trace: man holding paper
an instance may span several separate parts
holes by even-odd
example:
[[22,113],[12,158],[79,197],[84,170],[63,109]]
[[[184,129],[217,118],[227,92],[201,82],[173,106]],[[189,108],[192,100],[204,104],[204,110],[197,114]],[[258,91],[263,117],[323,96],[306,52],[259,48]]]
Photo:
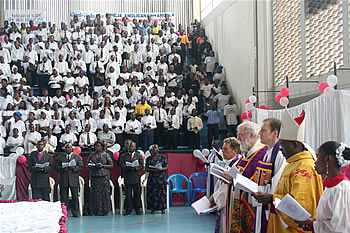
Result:
[[[218,180],[215,185],[213,195],[211,195],[209,199],[210,203],[210,207],[217,206],[215,233],[227,233],[227,206],[230,206],[229,202],[230,198],[229,192],[231,189],[229,184],[222,180]],[[228,169],[235,165],[235,163],[239,160],[240,146],[240,142],[236,138],[233,137],[224,139],[223,152],[223,156],[226,162],[225,169]]]
[[129,215],[132,211],[132,207],[134,208],[137,215],[141,215],[140,206],[141,208],[141,199],[140,172],[143,167],[143,161],[142,157],[139,152],[136,151],[136,143],[132,141],[129,145],[129,151],[122,155],[119,163],[123,171],[126,197],[126,211],[125,215]]
[[[263,121],[263,125],[259,133],[261,143],[265,144],[268,148],[268,149],[262,161],[259,161],[254,176],[254,181],[259,185],[259,190],[268,193],[274,193],[278,184],[283,170],[286,165],[286,161],[280,149],[280,145],[278,137],[280,132],[281,125],[281,121],[275,118],[268,118]],[[259,233],[261,232],[264,233],[266,232],[270,206],[268,205],[262,205],[261,203],[257,203],[253,201],[253,205],[256,209],[255,225],[254,232]]]
[[[305,121],[304,123],[305,112],[303,111],[300,117],[293,119],[286,110],[282,118],[282,124],[280,136],[280,144],[282,152],[288,163],[284,169],[281,176],[280,181],[274,194],[258,192],[254,195],[257,201],[263,204],[272,204],[273,201],[281,200],[288,194],[292,197],[314,218],[316,215],[316,208],[322,194],[323,190],[321,177],[317,173],[314,166],[315,162],[312,154],[307,149],[303,143],[304,139],[304,133]],[[267,229],[267,233],[303,232],[303,229],[290,217],[281,211],[277,209],[271,208]]]
[[[262,161],[267,151],[268,147],[264,145],[260,142],[259,135],[260,127],[258,124],[248,121],[247,121],[240,124],[237,129],[237,133],[238,139],[241,144],[240,149],[244,154],[241,160],[236,165],[240,170],[242,175],[247,178],[253,180],[255,183],[255,172],[260,163],[258,162]],[[245,232],[249,233],[254,232],[256,209],[252,204],[252,200],[251,193],[246,192],[237,188],[232,193],[230,204],[231,204],[230,211],[231,216],[229,216],[230,222],[230,232]]]
[[44,145],[44,141],[39,141],[37,144],[37,151],[31,153],[30,157],[28,157],[28,168],[31,173],[31,182],[30,182],[32,190],[33,195],[33,199],[41,199],[46,201],[50,201],[49,196],[50,189],[49,182],[49,177],[50,177],[49,173],[52,169],[53,164],[52,157],[48,153],[43,151]]
[[69,188],[72,195],[72,211],[73,217],[79,217],[79,203],[78,199],[79,181],[79,176],[78,172],[83,168],[83,162],[81,156],[73,153],[73,148],[71,143],[65,144],[65,153],[57,157],[56,162],[56,169],[60,174],[59,182],[60,190],[60,196],[61,202],[65,202],[68,208],[68,200]]

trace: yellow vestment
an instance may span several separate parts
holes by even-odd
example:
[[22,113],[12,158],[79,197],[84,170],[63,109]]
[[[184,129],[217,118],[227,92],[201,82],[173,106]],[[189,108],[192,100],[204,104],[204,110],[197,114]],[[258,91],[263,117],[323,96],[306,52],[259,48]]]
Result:
[[[272,199],[276,197],[282,200],[285,195],[289,194],[295,198],[312,216],[310,217],[315,218],[317,206],[323,192],[323,186],[321,177],[318,174],[315,169],[315,162],[310,152],[304,151],[294,155],[287,159],[288,164],[284,169],[280,179],[280,182]],[[304,232],[293,219],[276,209],[272,210],[271,211],[268,222],[267,233],[281,233],[300,232]],[[282,221],[288,225],[286,229]]]

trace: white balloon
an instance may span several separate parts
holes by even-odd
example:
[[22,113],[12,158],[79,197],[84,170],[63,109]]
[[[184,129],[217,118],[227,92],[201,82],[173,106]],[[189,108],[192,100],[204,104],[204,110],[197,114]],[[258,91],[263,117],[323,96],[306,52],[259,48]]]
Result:
[[205,156],[205,157],[209,155],[210,151],[207,149],[203,149],[202,151],[202,155]]
[[203,154],[202,153],[200,150],[197,149],[193,151],[193,155],[198,158],[199,157]]
[[245,107],[247,111],[251,111],[253,108],[254,107],[252,103],[247,103]]
[[11,157],[19,156],[15,153],[12,153],[8,156]]
[[24,151],[23,147],[18,147],[16,150],[16,154],[19,155],[23,155]]
[[145,155],[145,154],[142,150],[138,150],[138,151],[143,158]]
[[333,75],[329,75],[331,76],[328,76],[327,81],[328,85],[330,86],[328,87],[333,87],[337,85],[338,80],[337,76]]
[[280,100],[280,102],[281,106],[285,107],[286,106],[289,104],[289,99],[286,97],[282,97]]
[[334,96],[335,92],[334,88],[332,87],[327,87],[326,89],[325,87],[324,94],[325,96],[330,98]]
[[249,97],[250,104],[251,103],[256,103],[257,98],[255,98],[257,97],[253,95]]

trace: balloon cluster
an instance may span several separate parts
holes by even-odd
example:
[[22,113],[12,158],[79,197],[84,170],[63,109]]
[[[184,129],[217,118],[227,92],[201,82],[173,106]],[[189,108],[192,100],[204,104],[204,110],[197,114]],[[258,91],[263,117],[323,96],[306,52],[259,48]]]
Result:
[[204,165],[203,156],[206,157],[210,154],[210,151],[208,149],[204,149],[201,151],[198,149],[194,150],[193,153],[194,157],[198,158],[198,162],[202,165]]
[[257,100],[256,96],[253,95],[249,97],[246,101],[245,109],[247,110],[246,112],[242,112],[241,114],[241,118],[244,120],[248,119],[248,117],[251,121],[252,117],[252,111],[254,108],[254,104],[255,104]]
[[333,97],[335,93],[335,89],[334,88],[337,84],[338,83],[338,79],[337,76],[333,75],[329,75],[327,79],[327,82],[321,82],[319,85],[319,90],[327,97]]
[[14,154],[18,155],[17,161],[21,164],[23,164],[27,162],[27,160],[26,156],[23,155],[24,151],[23,147],[19,147],[16,149],[16,153]]
[[290,93],[290,92],[289,88],[285,87],[283,87],[282,89],[281,87],[280,94],[278,94],[275,98],[276,102],[281,104],[281,106],[285,107],[289,104],[289,100],[288,97]]

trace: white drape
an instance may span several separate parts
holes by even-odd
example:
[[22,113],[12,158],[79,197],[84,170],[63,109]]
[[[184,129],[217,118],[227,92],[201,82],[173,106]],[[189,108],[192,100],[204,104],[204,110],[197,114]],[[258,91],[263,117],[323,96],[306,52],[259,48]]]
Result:
[[18,156],[14,154],[7,157],[0,156],[0,184],[4,184],[4,189],[2,193],[2,198],[1,196],[0,200],[16,200],[16,189],[15,185],[16,179],[16,164]]
[[[350,146],[350,90],[340,90],[335,92],[334,96],[330,98],[322,95],[312,100],[295,107],[289,108],[288,111],[293,117],[298,117],[304,108],[306,114],[305,119],[305,142],[315,149],[316,149],[323,143],[331,140],[345,143]],[[261,125],[264,119],[270,117],[281,119],[284,110],[269,110],[255,109],[253,112],[253,121]]]

